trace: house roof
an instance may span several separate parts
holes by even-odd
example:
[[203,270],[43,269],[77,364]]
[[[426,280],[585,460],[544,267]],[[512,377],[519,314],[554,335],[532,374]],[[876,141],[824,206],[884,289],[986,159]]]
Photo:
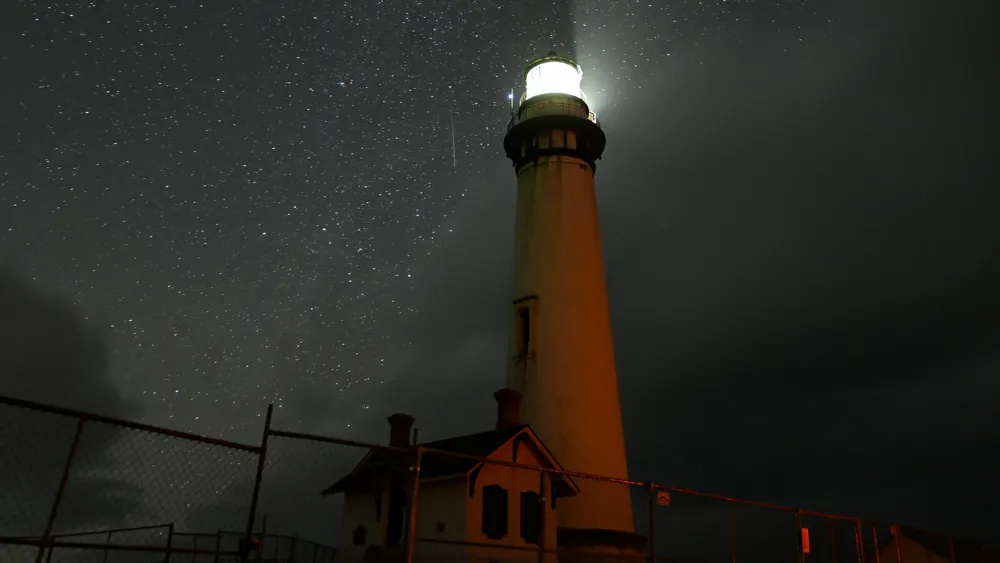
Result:
[[[451,452],[482,458],[488,457],[510,441],[521,435],[527,435],[539,448],[555,470],[563,468],[528,425],[519,425],[499,430],[494,430],[418,444],[426,448]],[[351,472],[323,491],[323,495],[334,494],[364,486],[378,478],[407,472],[413,464],[415,452],[403,452],[372,449],[368,452]],[[421,479],[441,478],[466,475],[483,463],[475,460],[433,453],[425,451],[421,457]],[[578,487],[569,477],[563,476],[565,483],[563,497],[578,492]]]
[[[419,444],[424,447],[484,458],[489,456],[529,426],[523,425],[518,425],[502,430],[493,430]],[[422,457],[421,464],[421,474],[427,478],[460,474],[466,473],[481,463],[474,460],[425,452]]]
[[[907,526],[900,526],[900,532],[902,536],[916,543],[928,551],[947,561],[952,561],[952,548],[954,552],[954,563],[975,563],[1000,562],[1000,555],[994,550],[979,545],[974,542],[964,538],[954,538],[949,546],[949,535],[931,532]],[[885,549],[893,546],[892,539],[888,539],[884,544],[880,542],[880,549]],[[874,561],[874,553],[867,560]]]

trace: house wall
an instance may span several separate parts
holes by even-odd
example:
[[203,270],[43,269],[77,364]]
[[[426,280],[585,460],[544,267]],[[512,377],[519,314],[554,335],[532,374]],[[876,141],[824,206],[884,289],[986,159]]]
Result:
[[[376,521],[376,502],[374,493],[345,493],[340,536],[337,559],[349,563],[356,563],[362,561],[366,548],[371,545],[383,545],[385,540],[386,516],[388,509],[388,489],[384,487],[381,491],[381,518]],[[364,545],[355,546],[353,542],[353,534],[358,525],[364,526],[366,530],[366,540]]]
[[[520,493],[527,491],[540,492],[540,472],[487,464],[480,471],[475,483],[475,494],[470,498],[466,493],[466,538],[469,542],[485,544],[496,547],[469,546],[467,553],[469,560],[538,561],[537,546],[528,543],[521,537],[520,522]],[[494,484],[499,485],[508,490],[508,535],[501,540],[490,540],[482,531],[483,487]],[[540,466],[544,457],[530,440],[523,440],[518,448],[517,460],[514,459],[513,441],[509,442],[492,455],[490,459]],[[551,484],[546,482],[546,501],[543,516],[544,525],[543,540],[546,549],[555,549],[557,521],[551,502]],[[554,554],[550,559],[555,560]]]
[[[950,558],[945,558],[924,547],[923,545],[904,535],[903,540],[900,545],[900,554],[902,563],[951,563]],[[894,539],[887,545],[879,550],[879,563],[897,563],[896,543]],[[868,563],[875,563],[873,560]]]
[[[417,520],[416,537],[458,542],[464,541],[467,487],[464,478],[440,482],[421,482]],[[358,563],[363,560],[367,549],[371,546],[385,546],[387,531],[389,504],[388,486],[381,490],[381,518],[376,521],[375,496],[371,493],[345,493],[338,556],[338,561]],[[430,558],[436,560],[461,556],[465,547],[456,543],[417,542],[415,556],[423,560]],[[359,524],[366,527],[366,543],[357,547],[353,543],[354,531]],[[405,491],[408,499],[412,498],[412,487],[407,487]],[[444,524],[444,531],[437,532],[438,523]]]
[[[466,499],[468,495],[467,481],[463,478],[444,481],[422,481],[420,485],[416,531],[415,558],[420,561],[461,561],[466,547],[459,542],[465,541],[466,527]],[[443,530],[439,531],[439,524],[443,526]]]

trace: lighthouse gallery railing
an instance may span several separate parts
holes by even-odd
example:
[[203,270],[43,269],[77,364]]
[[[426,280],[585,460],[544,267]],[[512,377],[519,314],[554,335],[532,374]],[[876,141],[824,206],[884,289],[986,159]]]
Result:
[[546,103],[542,104],[534,105],[524,108],[513,114],[508,122],[506,130],[509,131],[516,126],[526,120],[537,117],[551,115],[572,116],[586,119],[594,123],[600,128],[600,123],[594,113],[577,104]]

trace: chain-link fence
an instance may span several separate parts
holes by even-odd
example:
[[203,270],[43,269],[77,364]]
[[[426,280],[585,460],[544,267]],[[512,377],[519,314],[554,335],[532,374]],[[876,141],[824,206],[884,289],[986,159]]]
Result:
[[[666,561],[680,563],[1000,563],[996,553],[967,542],[956,550],[949,536],[855,518],[713,495],[652,483],[607,478],[568,471],[546,461],[542,446],[497,431],[423,445],[394,447],[272,429],[268,458],[274,457],[275,473],[264,473],[262,503],[270,486],[284,487],[290,482],[308,483],[303,499],[274,490],[275,498],[300,507],[316,501],[316,491],[333,497],[332,502],[315,505],[316,514],[328,514],[326,522],[337,529],[338,562],[367,561],[521,562],[566,560],[579,561]],[[574,524],[558,511],[596,513],[583,499],[594,499],[608,523],[630,521],[637,533],[606,533],[599,539],[593,529],[575,533],[561,524]],[[575,545],[582,553],[595,543],[614,546],[608,553],[563,558]],[[629,498],[636,518],[615,512]],[[275,506],[274,514],[289,514]]]
[[368,561],[515,562],[556,562],[663,561],[681,563],[1000,563],[997,553],[972,542],[901,526],[713,495],[657,484],[589,475],[564,469],[528,427],[518,426],[414,446],[407,432],[395,433],[390,446],[273,429],[269,407],[260,446],[229,442],[12,399],[0,397],[0,562],[202,562],[347,563]]

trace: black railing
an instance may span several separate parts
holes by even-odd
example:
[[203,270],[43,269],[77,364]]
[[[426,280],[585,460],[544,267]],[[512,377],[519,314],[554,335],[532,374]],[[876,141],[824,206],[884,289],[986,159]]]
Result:
[[549,115],[572,116],[577,117],[591,121],[600,128],[600,123],[595,114],[584,106],[577,104],[539,104],[539,105],[523,109],[512,115],[507,127],[508,132],[514,127],[526,120],[536,117]]

